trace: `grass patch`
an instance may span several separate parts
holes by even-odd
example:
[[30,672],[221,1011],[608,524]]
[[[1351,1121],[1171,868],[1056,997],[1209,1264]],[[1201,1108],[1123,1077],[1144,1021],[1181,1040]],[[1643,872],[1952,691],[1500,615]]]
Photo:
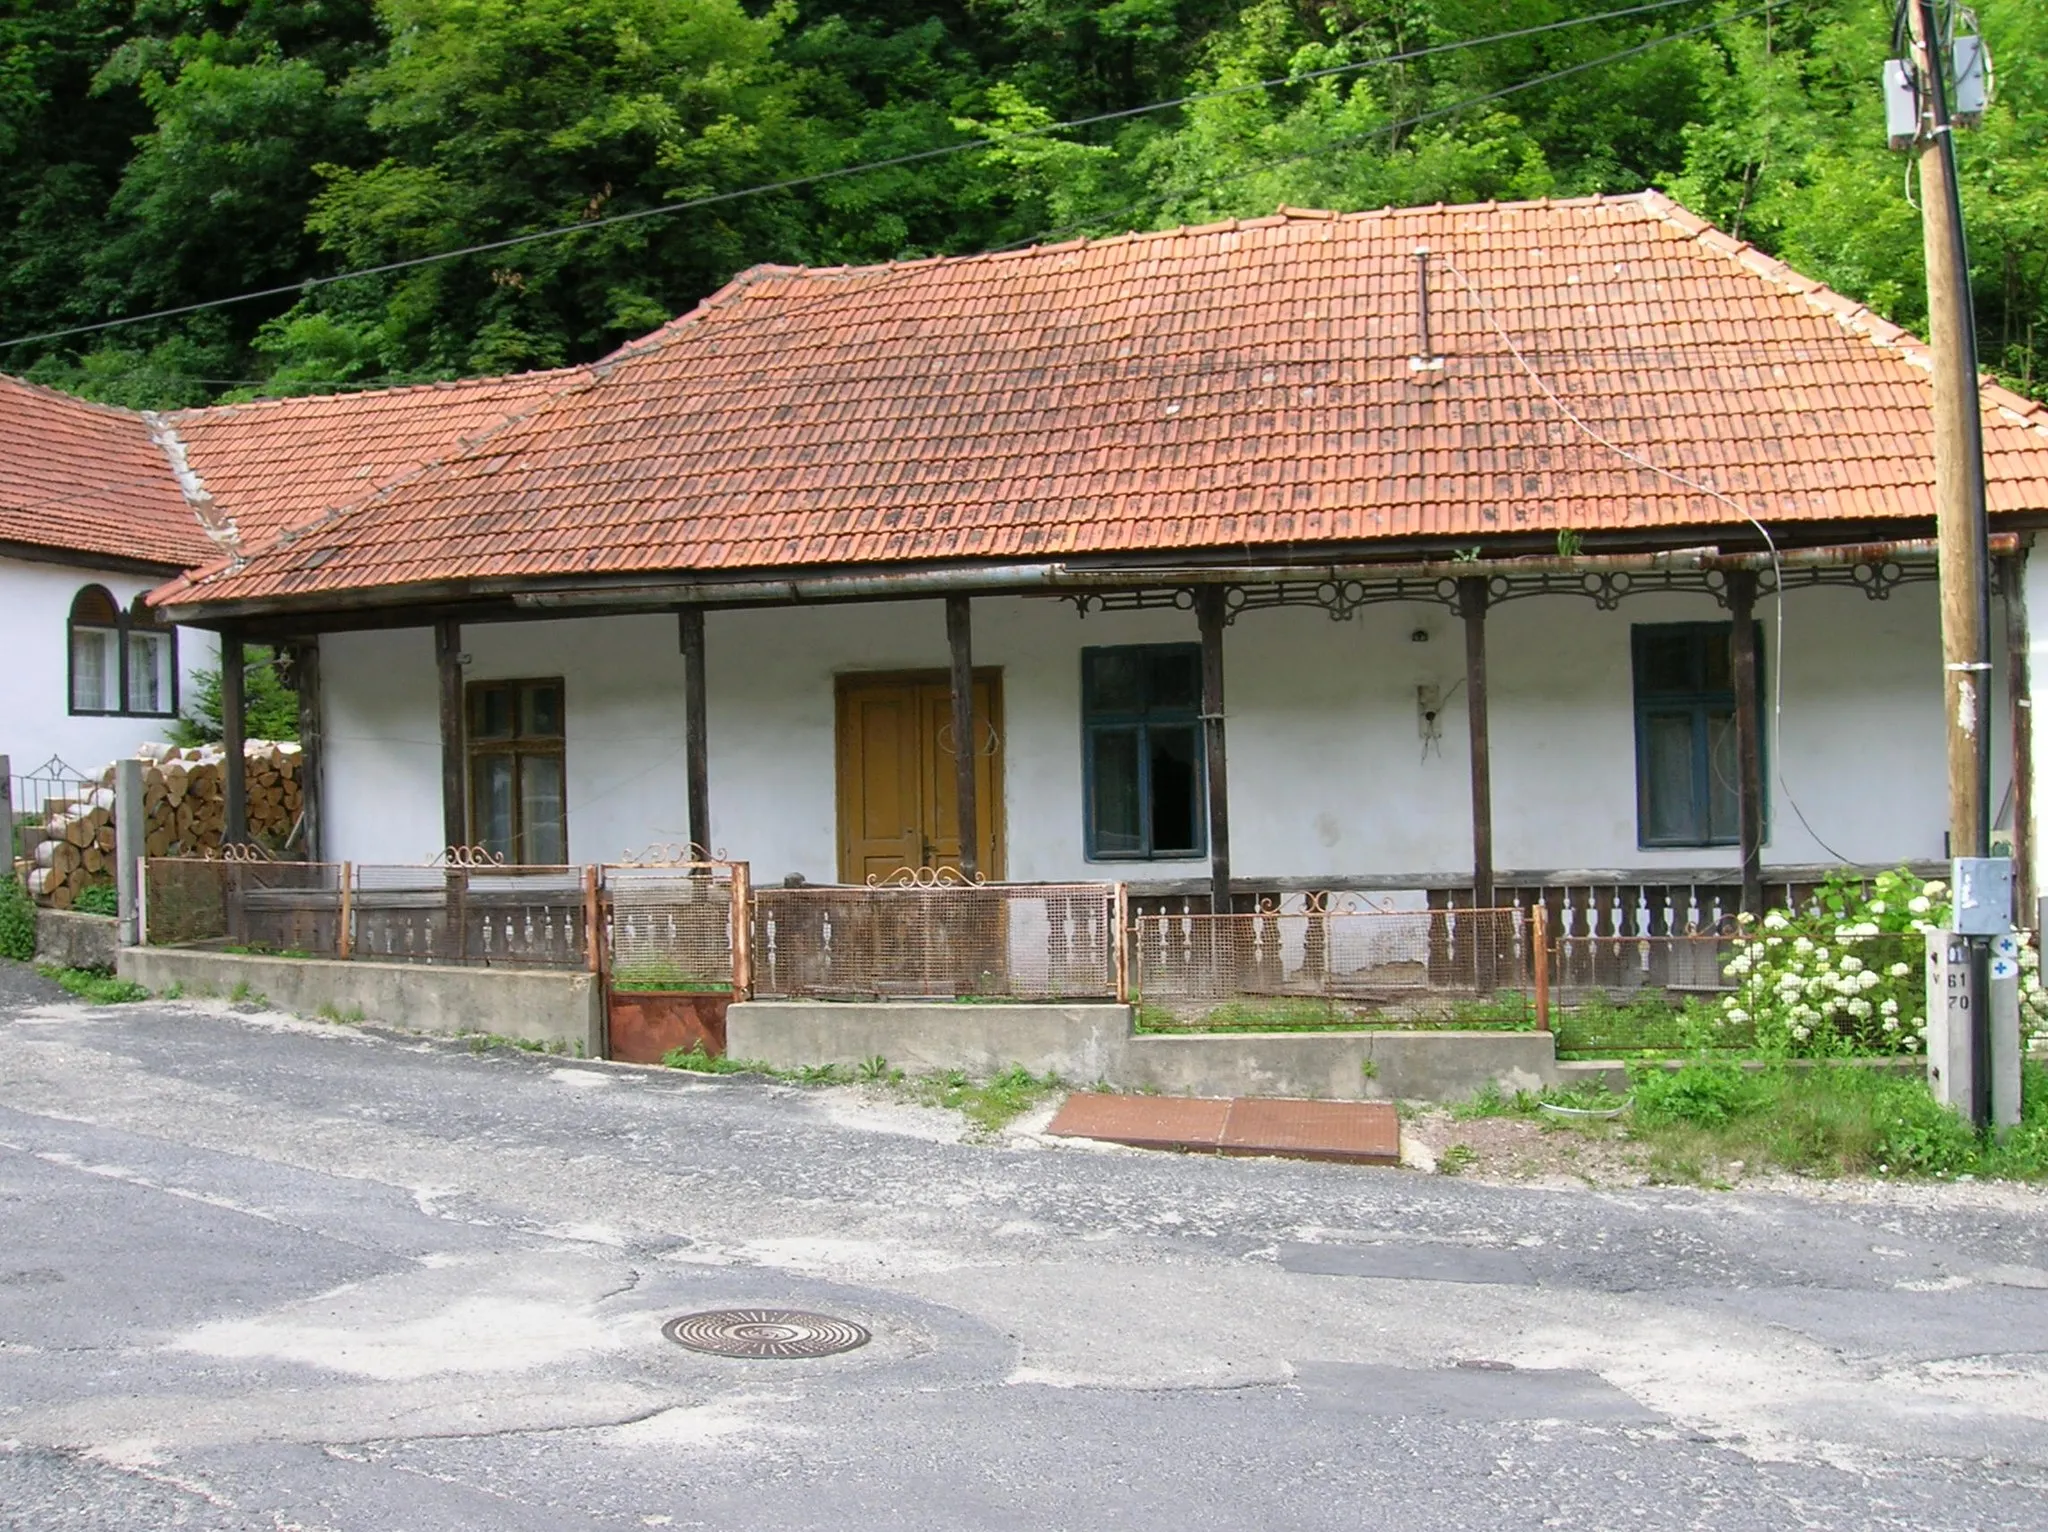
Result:
[[130,1003],[151,998],[150,991],[142,985],[119,978],[104,970],[68,968],[45,964],[37,966],[37,972],[70,993],[91,1003],[105,1005]]
[[1390,1030],[1534,1030],[1536,1021],[1533,998],[1516,991],[1503,991],[1493,996],[1456,1002],[1441,1014],[1418,1014],[1399,1006],[1379,1006],[1332,997],[1286,996],[1226,1001],[1191,1017],[1142,999],[1137,1007],[1136,1030],[1142,1033],[1225,1033]]
[[962,1071],[949,1071],[913,1079],[904,1086],[914,1101],[958,1111],[982,1133],[995,1134],[1047,1098],[1065,1088],[1056,1075],[1036,1076],[1021,1067],[1014,1067],[979,1083]]
[[259,945],[230,945],[220,949],[228,954],[297,959],[314,959],[316,954],[302,949],[292,948],[275,948]]
[[241,1004],[245,1003],[267,1008],[269,1003],[266,996],[254,988],[247,980],[237,980],[228,993],[227,999],[230,1003]]
[[1140,1002],[1135,1025],[1139,1032],[1276,1032],[1374,1029],[1382,1024],[1379,1020],[1332,1001],[1311,997],[1277,997],[1257,1001],[1235,1000],[1214,1007],[1193,1018],[1185,1018],[1164,1006]]
[[118,891],[112,883],[101,883],[89,886],[79,892],[72,904],[71,909],[77,913],[110,917],[118,915]]
[[1452,1028],[1468,1029],[1534,1031],[1536,1024],[1534,996],[1515,990],[1502,990],[1488,998],[1457,1002],[1451,1006],[1445,1025]]
[[[504,1048],[544,1055],[564,1055],[570,1053],[570,1045],[562,1040],[539,1041],[515,1038],[496,1033],[471,1033],[465,1038],[472,1053],[481,1054],[496,1048]],[[361,1019],[361,1009],[355,1009],[355,1019]],[[345,1018],[334,1016],[326,1019],[340,1020]]]
[[615,970],[610,979],[610,986],[614,991],[643,993],[652,992],[718,994],[730,993],[732,986],[730,980],[717,978],[667,963],[642,963]]
[[777,1071],[760,1062],[708,1055],[701,1042],[688,1049],[676,1048],[664,1054],[662,1062],[665,1067],[696,1073],[717,1075],[738,1074],[777,1075]]
[[318,1018],[325,1021],[343,1024],[361,1024],[365,1019],[365,1013],[361,1005],[353,1005],[344,1009],[337,1008],[330,1002],[322,1002],[316,1013]]
[[1470,1168],[1477,1160],[1477,1152],[1470,1146],[1463,1143],[1453,1143],[1444,1150],[1437,1160],[1437,1168],[1440,1174],[1455,1176]]
[[[1493,1086],[1452,1110],[1455,1117],[1540,1116],[1547,1127],[1619,1134],[1645,1147],[1652,1180],[1724,1186],[1735,1169],[1775,1170],[1810,1176],[1872,1175],[1890,1177],[2048,1179],[2048,1066],[2032,1059],[2023,1063],[2023,1119],[2002,1142],[1978,1136],[1956,1113],[1937,1103],[1922,1080],[1849,1064],[1745,1069],[1730,1059],[1695,1058],[1674,1071],[1646,1063],[1631,1067],[1628,1099],[1594,1090],[1503,1093]],[[1542,1112],[1542,1103],[1591,1109],[1612,1108],[1625,1099],[1631,1109],[1617,1121],[1571,1122]]]
[[33,902],[20,881],[13,876],[11,866],[0,866],[0,957],[21,962],[31,961],[36,954],[36,914]]
[[1650,990],[1634,993],[1618,1001],[1597,990],[1571,1009],[1554,1009],[1552,1023],[1559,1058],[1607,1058],[1691,1053],[1707,1046],[1745,1047],[1752,1038],[1733,1034],[1718,1009],[1694,996],[1675,1005],[1663,991]]

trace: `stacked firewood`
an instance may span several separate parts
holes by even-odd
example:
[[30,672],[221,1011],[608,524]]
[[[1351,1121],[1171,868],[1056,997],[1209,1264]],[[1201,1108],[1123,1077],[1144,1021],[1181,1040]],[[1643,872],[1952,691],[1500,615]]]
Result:
[[[30,893],[54,908],[70,908],[87,888],[114,882],[116,769],[110,764],[78,797],[49,800],[40,826],[31,826],[24,836],[22,871]],[[220,745],[181,748],[154,744],[141,746],[144,850],[151,857],[203,856],[220,850],[225,819],[225,773]],[[249,740],[245,747],[248,828],[252,836],[277,848],[289,838],[301,812],[300,745]]]

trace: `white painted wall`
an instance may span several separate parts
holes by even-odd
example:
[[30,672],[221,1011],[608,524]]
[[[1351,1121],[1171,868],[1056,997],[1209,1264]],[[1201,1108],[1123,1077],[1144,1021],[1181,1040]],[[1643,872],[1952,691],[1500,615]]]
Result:
[[[1440,606],[1370,607],[1346,623],[1304,609],[1246,615],[1226,635],[1234,864],[1243,877],[1461,871],[1469,865],[1469,801],[1461,624]],[[1797,591],[1786,599],[1784,712],[1767,724],[1771,817],[1766,863],[1876,862],[1941,856],[1945,822],[1937,605],[1931,584],[1874,603],[1853,590]],[[1735,851],[1637,848],[1629,633],[1632,623],[1726,619],[1707,597],[1637,596],[1613,613],[1571,596],[1504,603],[1489,618],[1497,865],[1504,870],[1734,866]],[[713,842],[752,863],[757,880],[835,877],[834,675],[846,671],[943,667],[947,656],[941,602],[711,613],[707,625]],[[604,860],[651,841],[685,839],[681,664],[673,618],[636,616],[466,628],[469,679],[563,676],[567,701],[570,856]],[[1202,877],[1205,863],[1088,863],[1082,854],[1079,650],[1086,645],[1194,640],[1193,614],[1173,611],[1076,616],[1064,602],[993,597],[975,602],[976,663],[1003,669],[1008,876],[1018,879]],[[439,848],[438,752],[431,638],[425,629],[326,639],[331,855],[360,861],[421,859]],[[1440,746],[1424,758],[1414,693],[1421,682],[1448,693]],[[1781,665],[1776,603],[1762,603],[1767,682]],[[2008,781],[2002,726],[1994,735],[1997,794]]]
[[[82,772],[93,772],[145,742],[165,739],[171,720],[150,718],[71,716],[68,704],[68,617],[74,597],[85,585],[103,585],[124,609],[141,593],[161,583],[161,579],[0,557],[0,754],[9,755],[14,771],[24,774],[55,756]],[[218,645],[212,634],[188,628],[177,630],[181,710],[191,699],[194,672],[217,666]]]

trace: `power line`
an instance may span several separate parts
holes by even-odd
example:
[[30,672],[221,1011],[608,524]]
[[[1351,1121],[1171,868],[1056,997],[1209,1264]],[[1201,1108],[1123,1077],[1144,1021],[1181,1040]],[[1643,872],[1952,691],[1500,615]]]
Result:
[[[1030,137],[1038,137],[1220,99],[1339,76],[1498,43],[1701,3],[1705,0],[1648,0],[1638,5],[1470,39],[1464,39],[1346,64],[1168,99],[1023,130],[1000,139],[984,137],[887,158],[513,236],[425,256],[414,257],[115,319],[0,340],[0,348],[55,340],[296,293],[302,295],[334,283],[378,276],[647,219],[820,184],[856,175],[915,164]],[[1597,61],[1604,62],[1767,11],[1784,0],[1764,5]],[[1529,87],[1526,83],[1443,110],[1456,110]],[[1434,120],[1440,112],[1377,130],[1383,132]],[[1561,78],[1591,65],[1580,65],[1542,78]]]

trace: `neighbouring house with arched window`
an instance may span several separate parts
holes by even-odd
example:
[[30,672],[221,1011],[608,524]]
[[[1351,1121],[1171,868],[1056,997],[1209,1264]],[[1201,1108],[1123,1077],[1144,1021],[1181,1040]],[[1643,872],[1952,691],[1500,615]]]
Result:
[[162,738],[192,688],[192,672],[214,664],[218,648],[211,635],[162,624],[147,604],[146,594],[168,576],[210,557],[214,547],[179,488],[142,417],[0,378],[0,658],[0,750],[20,773],[54,757],[87,772],[149,740]]
[[0,753],[22,774],[54,758],[89,773],[147,741],[162,740],[196,697],[198,672],[216,669],[219,644],[211,632],[164,624],[145,598],[170,578],[267,539],[285,528],[367,496],[503,419],[534,396],[583,375],[573,370],[473,382],[152,413],[99,405],[0,375]]

